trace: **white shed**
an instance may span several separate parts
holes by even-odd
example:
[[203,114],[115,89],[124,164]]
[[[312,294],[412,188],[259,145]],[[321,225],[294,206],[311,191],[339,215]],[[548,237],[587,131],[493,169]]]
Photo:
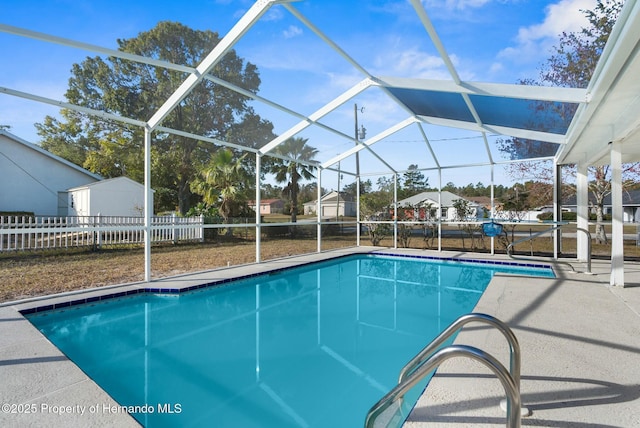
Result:
[[[137,182],[126,177],[122,176],[116,178],[104,180],[69,189],[68,190],[69,215],[82,216],[95,216],[99,214],[103,216],[132,216],[139,217],[144,215],[144,186]],[[153,206],[153,196],[150,204]]]
[[67,214],[67,206],[66,189],[101,180],[101,177],[18,137],[4,130],[0,130],[0,169],[2,176],[0,183],[0,212],[31,212],[39,216],[55,216]]

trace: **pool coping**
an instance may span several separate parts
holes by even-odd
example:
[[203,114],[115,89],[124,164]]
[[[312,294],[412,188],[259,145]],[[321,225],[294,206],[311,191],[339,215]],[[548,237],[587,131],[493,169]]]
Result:
[[[348,253],[344,254],[339,249],[337,256],[335,250],[317,254],[313,254],[311,258],[301,261],[299,256],[289,257],[266,262],[256,265],[264,268],[238,275],[216,275],[225,272],[233,272],[239,269],[251,269],[252,264],[223,268],[191,274],[186,274],[159,279],[152,282],[155,286],[149,286],[149,283],[133,283],[113,286],[88,289],[29,299],[25,299],[11,302],[1,303],[0,307],[7,306],[13,307],[23,315],[27,315],[130,296],[141,294],[180,294],[203,289],[220,286],[236,281],[310,265],[324,261],[365,254],[411,258],[436,261],[445,261],[474,263],[486,265],[512,266],[541,269],[554,269],[550,263],[529,263],[480,258],[433,256],[422,254],[409,253],[360,247],[360,252],[350,248]],[[289,265],[288,261],[294,262]]]
[[[65,406],[74,399],[79,403],[117,403],[46,339],[19,311],[28,311],[34,308],[40,308],[90,299],[106,295],[112,296],[121,293],[139,293],[143,290],[168,287],[172,289],[187,289],[205,282],[225,283],[240,276],[248,277],[269,272],[354,254],[380,254],[441,259],[473,261],[485,263],[490,261],[523,265],[527,263],[514,262],[502,256],[478,253],[440,252],[421,250],[409,250],[372,247],[358,247],[284,258],[255,264],[232,267],[156,280],[152,284],[138,283],[82,291],[27,301],[8,302],[0,306],[0,351],[4,357],[17,364],[4,364],[0,359],[0,375],[13,381],[0,386],[0,402],[14,404],[25,404],[60,403]],[[71,413],[66,415],[56,415],[55,425],[76,426],[96,425],[104,426],[116,423],[121,426],[139,426],[129,414],[100,415],[87,420],[87,415],[81,416]],[[36,415],[11,415],[0,413],[0,424],[7,425],[2,421],[14,423],[14,416],[21,422],[51,424],[51,415],[40,412]],[[23,369],[23,362],[30,367],[36,366],[36,377]],[[552,266],[555,272],[562,267],[551,261],[544,266]],[[4,334],[5,330],[10,330],[10,334]],[[52,379],[46,383],[41,379]]]
[[[194,273],[183,274],[154,280],[150,282],[138,282],[86,289],[1,303],[0,307],[12,307],[19,312],[24,315],[88,303],[144,293],[178,294],[204,288],[222,285],[233,281],[247,278],[331,259],[336,257],[329,252],[325,252],[315,255],[295,256],[267,261],[257,264],[250,264],[233,266]],[[345,253],[341,251],[337,257],[346,257],[353,254],[370,252],[365,250],[356,252]],[[240,275],[233,275],[240,270],[244,272]],[[303,260],[298,260],[301,256]]]

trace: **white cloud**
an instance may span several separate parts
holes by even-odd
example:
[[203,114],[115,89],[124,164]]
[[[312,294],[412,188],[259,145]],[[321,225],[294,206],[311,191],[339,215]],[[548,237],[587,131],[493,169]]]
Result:
[[498,62],[493,62],[495,63],[492,63],[489,69],[490,73],[493,74],[499,73],[504,70],[504,66],[502,63]]
[[[443,80],[450,80],[452,76],[439,55],[430,54],[415,47],[409,47],[403,50],[397,49],[390,49],[380,52],[374,63],[376,68],[371,72],[375,75],[389,75],[401,77]],[[467,68],[464,63],[456,53],[449,53],[449,58],[453,64],[460,78],[464,80],[472,80],[476,77],[472,69]]]
[[306,105],[312,105],[318,102],[318,100],[322,100],[322,103],[327,102],[333,99],[338,95],[355,85],[364,78],[360,73],[354,70],[345,70],[345,73],[337,72],[332,72],[322,73],[321,79],[323,84],[307,87],[301,90],[302,99]]
[[403,72],[408,71],[412,74],[416,74],[421,75],[432,72],[434,69],[438,69],[442,67],[443,63],[442,59],[438,56],[430,55],[412,48],[411,50],[401,51],[395,56],[393,64],[395,70],[402,73]]
[[391,100],[387,94],[380,91],[370,91],[361,95],[362,101],[357,105],[364,107],[364,112],[361,116],[360,122],[367,130],[367,135],[369,139],[374,135],[406,118],[409,114],[398,106],[396,102]]
[[449,8],[461,10],[468,8],[474,8],[481,7],[485,4],[489,2],[489,0],[446,0],[446,6]]
[[312,72],[317,72],[328,68],[328,64],[331,60],[327,58],[326,51],[320,43],[305,43],[304,39],[300,38],[292,38],[290,43],[254,44],[244,52],[245,58],[258,66],[261,71],[268,70],[282,70]]
[[555,4],[548,5],[545,10],[545,17],[543,22],[526,27],[520,28],[516,39],[516,45],[505,48],[498,54],[498,58],[508,58],[514,60],[529,60],[547,56],[551,47],[558,40],[558,36],[563,32],[577,32],[589,23],[581,10],[591,10],[595,5],[595,0],[562,0]]
[[263,20],[267,22],[270,21],[278,21],[282,19],[283,17],[283,13],[281,8],[275,8],[271,7],[264,16]]
[[344,91],[350,88],[365,78],[360,73],[355,70],[351,70],[347,73],[327,73],[329,83],[331,87]]
[[423,0],[423,3],[427,9],[436,8],[443,8],[449,10],[463,10],[473,8],[478,8],[483,6],[492,0]]
[[[406,49],[402,50],[395,46],[378,53],[374,63],[376,68],[375,74],[419,78],[448,78],[450,77],[441,58],[436,55],[431,55],[415,47],[410,47]],[[452,58],[452,61],[457,61]]]
[[518,35],[518,41],[521,43],[526,43],[532,40],[536,40],[547,37],[556,37],[564,31],[569,32],[578,31],[588,23],[582,11],[592,9],[594,5],[594,0],[563,0],[558,3],[547,6],[545,20],[540,24],[533,25],[525,28],[521,28]]
[[290,38],[302,35],[303,31],[300,27],[294,25],[290,25],[283,33],[284,37],[286,38]]

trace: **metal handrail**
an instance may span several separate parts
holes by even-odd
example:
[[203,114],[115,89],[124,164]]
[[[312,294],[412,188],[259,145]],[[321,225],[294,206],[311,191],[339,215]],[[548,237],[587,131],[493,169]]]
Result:
[[[510,350],[510,360],[509,375],[512,379],[519,396],[520,386],[521,356],[519,344],[515,335],[512,331],[505,323],[490,315],[479,313],[471,313],[459,317],[434,339],[404,366],[401,370],[399,376],[398,386],[407,383],[412,376],[428,361],[435,355],[435,351],[457,332],[465,325],[471,322],[480,322],[491,325],[500,331],[506,337]],[[507,401],[507,410],[509,413],[509,401]],[[390,402],[385,409],[393,403]],[[404,393],[399,398],[401,399]],[[428,370],[425,375],[429,373]]]
[[[552,227],[543,231],[538,232],[514,242],[508,245],[506,251],[507,255],[512,259],[517,260],[523,260],[528,261],[532,260],[531,258],[517,257],[511,254],[511,251],[514,246],[520,243],[528,241],[534,239],[539,236],[558,229],[568,224],[564,223],[559,225]],[[589,231],[585,229],[577,227],[576,230],[582,232],[586,234],[588,239],[587,260],[587,269],[586,273],[591,273],[591,250],[592,240],[591,235]],[[575,269],[570,263],[562,261],[558,261],[556,262],[568,265],[575,273]]]
[[394,403],[397,399],[402,397],[414,386],[442,363],[452,357],[461,356],[468,357],[484,364],[494,372],[504,387],[507,397],[507,428],[520,428],[521,418],[521,402],[520,393],[512,377],[504,366],[493,356],[477,348],[464,345],[451,345],[436,352],[424,363],[407,376],[403,382],[398,384],[369,410],[365,420],[365,428],[372,428],[377,417]]
[[480,322],[488,324],[499,330],[506,337],[510,350],[510,367],[509,372],[516,384],[516,386],[520,391],[521,354],[518,341],[512,330],[502,321],[490,315],[481,313],[472,313],[461,316],[452,323],[401,369],[399,376],[399,383],[402,383],[414,370],[421,365],[443,344],[453,335],[459,331],[463,326],[471,322]]
[[587,229],[576,227],[576,230],[585,233],[587,236],[587,269],[586,273],[591,273],[591,260],[592,242],[592,238],[590,233]]

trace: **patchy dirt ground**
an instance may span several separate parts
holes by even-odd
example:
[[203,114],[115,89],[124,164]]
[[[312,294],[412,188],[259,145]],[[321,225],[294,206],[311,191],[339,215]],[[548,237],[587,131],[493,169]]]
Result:
[[[75,290],[144,280],[144,251],[140,248],[135,249],[115,249],[96,251],[64,250],[14,253],[0,255],[0,302]],[[255,243],[239,241],[231,243],[212,243],[170,246],[153,248],[151,258],[152,277],[157,278],[212,269],[229,265],[236,265],[255,262]],[[317,248],[315,239],[295,240],[281,240],[274,241],[262,241],[261,246],[261,259],[266,260],[292,255],[313,252]],[[323,250],[354,245],[348,240],[323,240]]]

